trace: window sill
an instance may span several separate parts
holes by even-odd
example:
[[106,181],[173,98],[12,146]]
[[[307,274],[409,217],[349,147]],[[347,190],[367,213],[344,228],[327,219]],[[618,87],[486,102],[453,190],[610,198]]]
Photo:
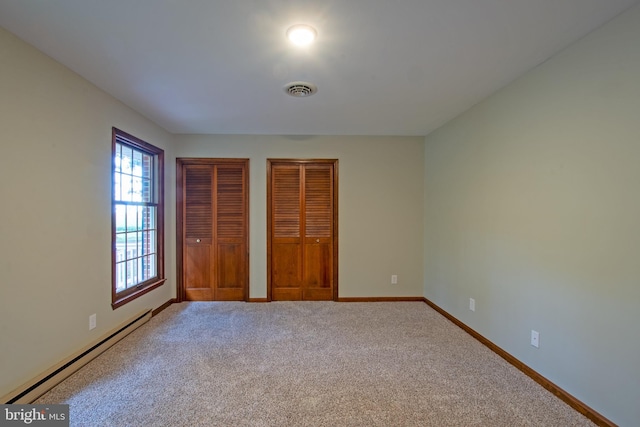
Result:
[[165,278],[149,284],[144,287],[124,296],[120,297],[116,296],[116,299],[112,303],[112,309],[116,310],[115,309],[141,296],[162,285],[166,282]]

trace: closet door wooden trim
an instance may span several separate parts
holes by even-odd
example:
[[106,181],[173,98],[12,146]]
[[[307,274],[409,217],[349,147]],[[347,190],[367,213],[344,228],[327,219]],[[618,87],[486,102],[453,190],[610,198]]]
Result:
[[[249,297],[249,167],[249,159],[213,158],[177,158],[176,163],[176,241],[177,261],[176,302],[187,301],[185,277],[188,260],[186,248],[187,240],[194,236],[187,236],[186,231],[187,219],[185,186],[187,169],[196,170],[207,167],[214,171],[212,175],[211,190],[213,198],[221,197],[222,204],[219,208],[216,203],[211,207],[212,222],[222,222],[230,232],[212,236],[211,243],[217,246],[211,248],[217,255],[216,261],[225,265],[224,269],[211,272],[211,279],[215,279],[217,283],[231,279],[243,282],[242,300],[247,301]],[[233,192],[233,188],[223,185],[218,186],[217,177],[220,171],[227,171],[234,176],[233,167],[242,166],[243,174],[231,180],[231,186],[243,185],[244,195],[241,201],[235,200],[232,194],[225,199],[224,193],[228,191]],[[218,297],[225,299],[233,299],[238,296],[238,292],[230,289],[228,296],[226,289],[220,289]],[[228,214],[228,208],[242,203],[243,215],[234,216]],[[237,265],[236,261],[238,257],[242,258],[242,265]],[[220,277],[221,272],[225,273],[227,277]],[[200,225],[192,221],[191,226]],[[201,242],[207,243],[201,238]],[[229,273],[234,277],[228,277]]]
[[[280,299],[327,299],[337,301],[338,293],[338,159],[267,159],[267,295],[269,300]],[[289,183],[284,178],[279,185],[295,186],[297,181],[300,188],[300,194],[305,194],[316,179],[327,179],[322,177],[322,170],[331,170],[332,174],[329,178],[332,183],[329,199],[312,200],[307,210],[308,199],[302,198],[298,200],[284,200],[285,205],[298,205],[289,217],[281,214],[275,217],[273,198],[278,197],[274,173],[274,169],[289,171],[293,174]],[[285,280],[296,280],[300,283],[313,282],[316,275],[309,264],[309,259],[312,250],[324,255],[331,266],[331,277],[327,278],[331,285],[330,289],[319,289],[296,290],[278,289],[278,295],[274,295],[275,282]],[[310,229],[304,224],[322,213],[322,203],[331,203],[331,224],[315,222]],[[298,264],[274,265],[275,252],[289,252],[294,259],[298,259]],[[304,218],[298,226],[295,219],[298,216]],[[298,181],[292,180],[297,171]],[[278,238],[273,236],[277,230]],[[320,170],[320,177],[316,174]]]

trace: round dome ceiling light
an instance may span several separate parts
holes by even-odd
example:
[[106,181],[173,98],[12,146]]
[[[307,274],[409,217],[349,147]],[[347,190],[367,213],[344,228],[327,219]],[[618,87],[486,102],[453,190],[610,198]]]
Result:
[[298,46],[307,46],[311,44],[315,39],[317,35],[316,31],[313,27],[306,25],[294,25],[288,29],[286,33],[289,40],[293,43]]
[[300,81],[297,81],[286,84],[283,89],[289,95],[293,97],[307,97],[312,95],[317,92],[317,86],[311,83],[307,82]]

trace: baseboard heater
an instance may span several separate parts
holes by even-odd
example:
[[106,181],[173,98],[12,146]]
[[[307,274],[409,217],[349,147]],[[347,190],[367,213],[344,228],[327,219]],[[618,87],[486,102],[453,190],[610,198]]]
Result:
[[108,332],[98,339],[50,368],[31,380],[1,398],[0,402],[4,404],[27,404],[31,403],[96,357],[140,326],[148,321],[152,316],[152,310],[149,309],[142,312],[112,330]]

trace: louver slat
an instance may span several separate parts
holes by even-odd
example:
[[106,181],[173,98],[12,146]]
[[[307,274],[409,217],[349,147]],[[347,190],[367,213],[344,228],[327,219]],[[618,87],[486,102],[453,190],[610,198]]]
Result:
[[295,238],[300,237],[300,168],[277,167],[273,169],[273,204],[274,208],[273,217],[273,236],[276,238]]
[[332,175],[330,167],[312,168],[310,167],[306,169],[305,180],[305,197],[306,211],[305,220],[306,228],[305,237],[331,237],[332,217]]
[[243,169],[241,165],[234,167],[217,167],[217,203],[216,207],[217,225],[217,238],[242,238],[244,235],[244,216],[245,218],[244,206]]
[[212,238],[212,203],[211,172],[210,168],[186,167],[186,180],[185,184],[186,188],[185,207],[186,211],[185,220],[185,230],[186,238],[195,238],[208,239]]

